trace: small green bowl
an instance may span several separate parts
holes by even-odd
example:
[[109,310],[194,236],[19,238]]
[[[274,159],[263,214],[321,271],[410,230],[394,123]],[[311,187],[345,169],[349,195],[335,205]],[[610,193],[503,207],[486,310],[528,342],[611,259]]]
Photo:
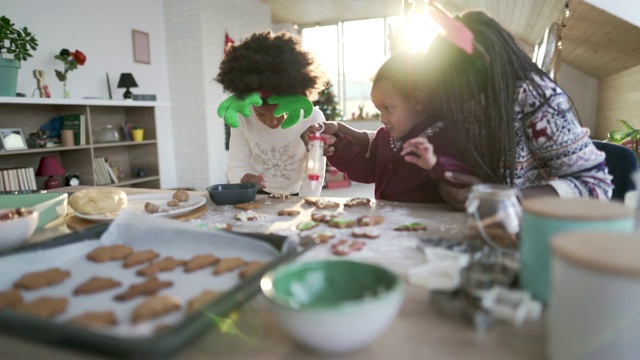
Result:
[[404,285],[396,274],[380,266],[347,260],[324,260],[285,265],[264,275],[261,281],[261,287],[279,321],[292,337],[305,346],[318,351],[332,354],[350,352],[367,345],[383,333],[396,317],[404,299]]

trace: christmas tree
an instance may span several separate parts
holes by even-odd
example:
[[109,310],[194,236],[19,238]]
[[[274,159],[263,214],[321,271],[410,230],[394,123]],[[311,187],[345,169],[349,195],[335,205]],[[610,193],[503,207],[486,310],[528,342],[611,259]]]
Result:
[[324,115],[326,120],[331,121],[342,121],[343,117],[337,105],[334,92],[333,91],[333,86],[330,81],[326,81],[324,89],[319,93],[318,98],[314,103],[314,106],[318,107],[322,111]]

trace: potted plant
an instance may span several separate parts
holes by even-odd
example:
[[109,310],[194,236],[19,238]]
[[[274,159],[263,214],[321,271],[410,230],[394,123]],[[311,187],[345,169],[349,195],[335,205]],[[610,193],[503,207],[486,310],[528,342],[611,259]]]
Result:
[[37,50],[38,42],[34,35],[25,26],[21,29],[16,27],[5,15],[0,18],[0,96],[15,96],[16,92],[18,71],[21,61],[25,61],[32,56],[31,51]]
[[623,124],[624,130],[614,130],[608,133],[607,141],[608,141],[622,145],[630,149],[635,153],[638,158],[640,164],[640,154],[639,150],[640,134],[640,129],[637,129],[632,126],[625,120],[619,119],[619,121]]

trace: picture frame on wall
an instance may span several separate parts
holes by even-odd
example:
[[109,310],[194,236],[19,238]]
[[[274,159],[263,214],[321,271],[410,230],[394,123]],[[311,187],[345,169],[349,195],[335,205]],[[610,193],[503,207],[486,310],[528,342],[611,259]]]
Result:
[[28,148],[22,131],[20,128],[4,128],[0,130],[0,144],[3,150],[4,151],[23,150]]
[[150,46],[149,33],[137,30],[132,30],[132,40],[133,46],[134,62],[146,64],[150,64]]

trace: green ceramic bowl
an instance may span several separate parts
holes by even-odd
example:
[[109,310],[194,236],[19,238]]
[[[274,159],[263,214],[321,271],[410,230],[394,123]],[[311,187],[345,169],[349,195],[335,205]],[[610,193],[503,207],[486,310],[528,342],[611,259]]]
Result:
[[304,262],[286,265],[265,274],[261,281],[262,291],[267,297],[279,321],[292,337],[305,346],[324,353],[342,353],[355,350],[372,342],[383,333],[396,317],[404,299],[404,285],[396,274],[382,267],[370,264],[343,260],[326,260],[320,261]]

